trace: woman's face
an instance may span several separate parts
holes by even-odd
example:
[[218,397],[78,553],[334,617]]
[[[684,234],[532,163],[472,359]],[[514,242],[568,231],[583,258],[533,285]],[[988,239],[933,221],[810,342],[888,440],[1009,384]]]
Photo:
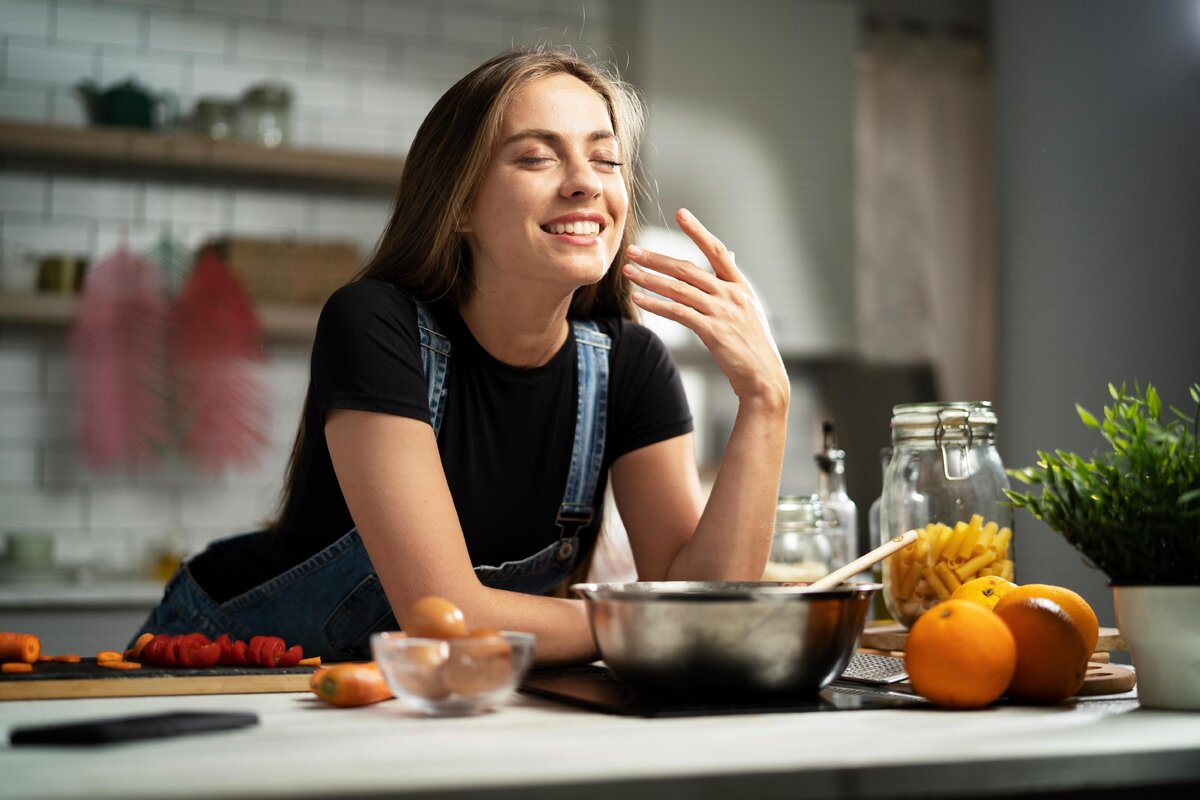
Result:
[[474,258],[477,285],[486,291],[490,281],[508,279],[558,285],[566,291],[601,280],[616,255],[622,238],[629,200],[622,174],[621,156],[604,99],[582,81],[564,73],[533,80],[519,90],[504,116],[498,145],[463,226]]

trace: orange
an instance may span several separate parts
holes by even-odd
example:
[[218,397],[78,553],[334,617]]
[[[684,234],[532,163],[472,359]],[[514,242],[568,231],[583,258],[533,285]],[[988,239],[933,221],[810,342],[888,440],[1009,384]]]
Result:
[[1076,694],[1083,684],[1091,651],[1086,645],[1074,620],[1062,607],[1048,599],[1036,597],[1013,598],[1011,594],[995,608],[994,615],[1008,627],[1016,643],[1016,668],[1005,693],[1014,700],[1035,703],[1054,703]]
[[998,576],[985,576],[972,579],[963,584],[951,594],[949,599],[960,599],[970,601],[989,609],[993,609],[1000,600],[1011,591],[1019,587],[1015,584]]
[[1079,594],[1065,587],[1045,584],[1024,584],[1008,592],[994,608],[997,612],[1003,604],[1026,598],[1041,598],[1049,600],[1061,607],[1070,617],[1080,633],[1089,654],[1095,652],[1099,636],[1098,620],[1093,609]]
[[991,611],[973,602],[951,599],[938,604],[918,618],[908,633],[905,660],[910,682],[916,692],[939,706],[964,709],[985,707],[1000,696],[1011,681],[1017,662],[1016,644],[1006,625]]

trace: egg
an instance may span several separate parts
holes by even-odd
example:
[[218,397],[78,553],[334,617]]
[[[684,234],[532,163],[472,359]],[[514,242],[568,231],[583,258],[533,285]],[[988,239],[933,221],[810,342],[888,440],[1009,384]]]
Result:
[[512,647],[498,632],[482,629],[451,643],[449,654],[441,668],[441,676],[444,686],[450,691],[464,695],[480,694],[503,687],[511,680],[513,672]]
[[401,621],[401,627],[410,636],[422,638],[456,638],[466,635],[467,627],[462,611],[448,600],[435,596],[425,596],[414,602]]
[[393,676],[409,693],[430,700],[435,700],[447,697],[451,691],[445,684],[441,671],[448,657],[449,647],[448,642],[412,642],[403,650],[404,658],[396,660]]

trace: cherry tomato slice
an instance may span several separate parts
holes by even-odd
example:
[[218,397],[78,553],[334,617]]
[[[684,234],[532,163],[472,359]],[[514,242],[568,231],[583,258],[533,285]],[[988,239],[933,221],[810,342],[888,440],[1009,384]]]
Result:
[[264,667],[271,668],[278,666],[279,661],[285,652],[286,646],[284,642],[280,637],[268,636],[264,640],[259,651],[259,665]]
[[184,635],[181,639],[178,648],[178,662],[180,666],[189,668],[199,666],[197,655],[199,650],[204,647],[210,646],[210,641],[202,634],[198,632]]
[[213,643],[209,643],[193,649],[191,654],[192,666],[198,668],[211,668],[218,664],[221,654],[221,650],[220,645]]
[[261,666],[261,650],[267,637],[263,636],[252,636],[249,642],[247,653],[247,665],[252,666]]
[[184,635],[177,635],[170,638],[163,650],[163,654],[162,666],[175,667],[179,666],[179,652],[182,641],[185,637]]
[[172,636],[161,633],[156,635],[143,649],[139,657],[143,662],[154,665],[163,665],[164,651]]
[[303,651],[301,645],[297,644],[286,650],[279,659],[276,666],[282,668],[288,668],[297,666],[299,662],[303,657]]
[[248,663],[248,646],[246,642],[241,640],[237,640],[233,642],[229,660],[230,665],[235,666],[246,666]]

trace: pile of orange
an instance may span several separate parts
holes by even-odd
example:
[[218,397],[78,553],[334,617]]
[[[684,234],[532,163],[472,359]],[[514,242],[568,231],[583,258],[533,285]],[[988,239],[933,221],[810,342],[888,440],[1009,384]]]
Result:
[[940,706],[952,708],[982,708],[1003,695],[1019,702],[1054,703],[1073,695],[1082,687],[1089,658],[1098,643],[1099,627],[1095,613],[1083,598],[1068,588],[1043,584],[1017,585],[991,575],[966,582],[949,599],[931,608],[914,623],[907,638],[905,659],[910,681],[915,691]]

